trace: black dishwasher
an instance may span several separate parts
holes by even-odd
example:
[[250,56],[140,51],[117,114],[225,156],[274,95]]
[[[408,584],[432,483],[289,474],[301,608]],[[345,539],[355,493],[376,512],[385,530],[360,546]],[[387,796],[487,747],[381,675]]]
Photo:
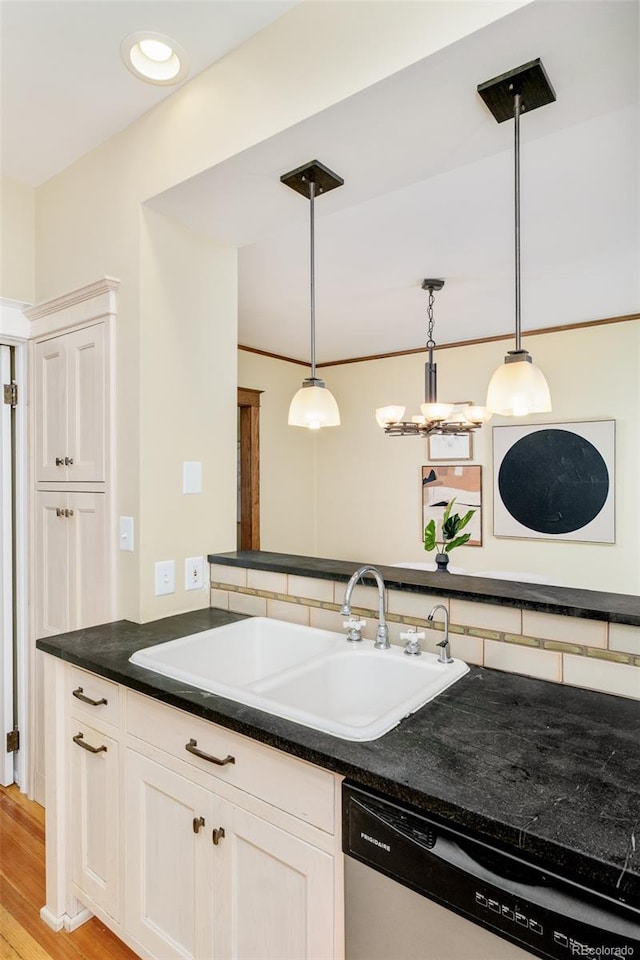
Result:
[[[507,941],[539,957],[561,960],[575,956],[640,958],[640,910],[583,887],[469,836],[455,828],[430,821],[427,817],[370,793],[356,784],[343,783],[343,852],[352,858]],[[375,943],[375,917],[384,914],[384,904],[369,903],[368,934]],[[351,906],[348,871],[345,895],[347,915]]]

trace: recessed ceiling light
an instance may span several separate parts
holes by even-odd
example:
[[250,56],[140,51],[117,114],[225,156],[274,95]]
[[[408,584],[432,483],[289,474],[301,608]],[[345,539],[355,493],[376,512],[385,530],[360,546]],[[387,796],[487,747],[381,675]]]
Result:
[[176,84],[186,77],[188,69],[187,56],[176,42],[161,34],[150,32],[139,32],[126,37],[121,46],[121,56],[128,69],[136,76],[144,81],[160,85]]

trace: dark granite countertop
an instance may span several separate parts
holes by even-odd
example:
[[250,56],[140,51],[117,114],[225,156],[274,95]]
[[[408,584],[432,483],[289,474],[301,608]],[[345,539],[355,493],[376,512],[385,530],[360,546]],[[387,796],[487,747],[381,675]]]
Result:
[[360,743],[341,740],[160,676],[128,662],[136,649],[243,618],[220,610],[205,609],[141,625],[123,620],[36,641],[38,649],[133,689],[347,777],[446,822],[453,821],[471,833],[585,885],[635,905],[640,901],[640,842],[636,842],[640,820],[640,710],[634,701],[476,667],[457,683],[378,740]]
[[[485,603],[490,603],[588,619],[602,620],[640,626],[640,596],[621,594],[541,584],[426,571],[401,567],[378,565],[387,586],[399,590],[437,595]],[[285,573],[314,578],[348,581],[353,572],[364,564],[353,561],[326,559],[262,551],[240,551],[208,555],[209,563]],[[375,585],[373,578],[365,578],[364,583]]]

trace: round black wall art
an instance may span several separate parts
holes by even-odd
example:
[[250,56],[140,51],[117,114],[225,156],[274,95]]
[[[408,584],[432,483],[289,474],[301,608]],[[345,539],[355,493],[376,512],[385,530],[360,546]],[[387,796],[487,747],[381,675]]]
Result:
[[581,529],[591,522],[601,511],[609,495],[610,477],[606,463],[597,448],[583,436],[563,429],[542,429],[526,435],[513,444],[506,453],[499,468],[498,479],[499,494],[506,509],[513,518],[528,529],[547,535],[567,534]]

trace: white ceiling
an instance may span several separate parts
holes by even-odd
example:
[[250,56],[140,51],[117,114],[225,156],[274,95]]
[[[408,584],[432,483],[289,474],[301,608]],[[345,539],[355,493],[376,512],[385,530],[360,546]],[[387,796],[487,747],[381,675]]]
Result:
[[436,339],[439,343],[507,333],[513,329],[513,122],[497,124],[476,93],[477,84],[539,56],[543,60],[558,100],[522,119],[523,323],[525,329],[567,324],[639,311],[638,4],[633,0],[538,0],[514,13],[314,117],[154,198],[153,206],[214,239],[240,246],[239,343],[299,359],[308,359],[309,202],[279,183],[280,174],[316,158],[345,178],[345,185],[316,201],[317,346],[319,362],[419,347],[425,340],[426,294],[420,290],[421,277],[443,277],[447,284],[436,300]]
[[[207,236],[239,247],[239,339],[242,344],[303,360],[309,359],[309,202],[280,184],[280,175],[316,157],[345,178],[345,185],[317,201],[317,341],[319,362],[421,347],[425,338],[426,294],[419,289],[423,276],[443,277],[447,284],[436,300],[436,340],[441,343],[511,332],[513,324],[512,122],[497,125],[476,93],[477,84],[539,56],[543,60],[558,100],[522,119],[523,323],[525,330],[638,312],[640,305],[638,43],[638,0],[535,0],[512,14],[152,200],[153,206]],[[190,78],[296,4],[297,0],[134,0],[0,0],[1,32],[2,173],[35,186],[130,123],[176,89],[145,84],[134,77],[120,61],[119,46],[125,35],[146,28],[174,37],[190,54]]]
[[137,0],[2,0],[0,7],[1,116],[2,132],[0,163],[3,175],[37,186],[122,129],[181,86],[156,86],[139,80],[122,64],[119,45],[130,34],[144,30],[164,34],[177,42],[188,54],[190,67],[183,84],[297,4],[298,0]]

